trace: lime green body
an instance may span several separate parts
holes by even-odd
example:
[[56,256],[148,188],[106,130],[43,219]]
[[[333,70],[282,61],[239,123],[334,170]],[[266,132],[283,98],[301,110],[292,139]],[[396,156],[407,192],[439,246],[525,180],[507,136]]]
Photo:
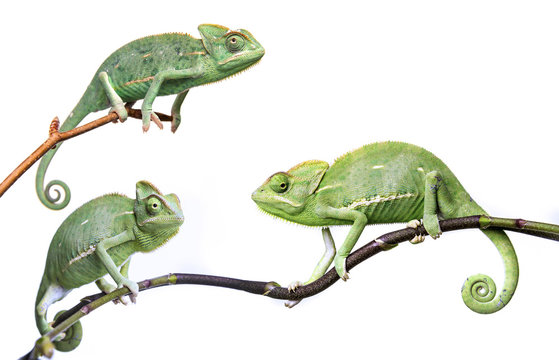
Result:
[[[172,33],[149,36],[128,43],[110,55],[98,69],[79,102],[61,126],[61,132],[73,129],[90,113],[109,108],[111,112],[116,112],[122,122],[128,117],[124,104],[143,99],[142,108],[142,127],[144,131],[149,130],[151,120],[162,128],[161,122],[151,108],[156,96],[178,94],[171,108],[172,121],[171,130],[175,133],[181,122],[180,108],[189,90],[194,87],[219,81],[241,72],[256,64],[265,53],[264,49],[248,31],[242,29],[234,31],[222,26],[205,24],[198,27],[202,38],[197,39],[183,33]],[[44,186],[45,174],[52,158],[61,145],[59,144],[42,158],[36,177],[36,192],[41,202],[50,209],[57,210],[64,208],[70,201],[70,191],[68,186],[60,180],[53,180]],[[61,193],[54,188],[55,196],[49,195],[53,185],[63,188],[64,197],[61,201]]]
[[[184,220],[179,200],[175,194],[164,195],[148,181],[139,181],[136,186],[136,200],[117,194],[109,194],[94,199],[83,205],[66,218],[53,237],[48,253],[44,272],[37,296],[35,314],[37,326],[42,335],[52,329],[46,320],[48,307],[53,303],[62,299],[73,289],[95,281],[102,291],[109,292],[119,287],[125,286],[129,288],[134,299],[138,292],[138,285],[127,277],[131,254],[138,252],[147,252],[152,251],[165,243],[177,233]],[[56,348],[61,351],[69,351],[77,347],[81,339],[81,325],[76,324],[74,328],[66,332],[66,336],[55,343]],[[109,283],[102,277],[108,274],[115,280],[116,286]]]
[[[349,235],[336,253],[329,231],[323,231],[327,250],[307,284],[322,276],[332,261],[328,254],[335,254],[335,268],[342,279],[349,278],[344,263],[367,224],[409,222],[421,218],[428,233],[434,238],[440,237],[439,220],[487,213],[473,200],[447,166],[433,154],[422,148],[402,142],[381,142],[367,145],[341,156],[330,166],[325,162],[316,160],[304,162],[287,171],[274,174],[259,188],[253,193],[252,198],[263,211],[278,217],[303,225],[326,227],[334,225],[351,225]],[[497,297],[493,281],[483,274],[468,278],[463,289],[463,297],[466,305],[476,312],[489,313],[497,311],[508,303],[515,290],[518,279],[518,264],[514,249],[506,234],[502,231],[486,230],[484,232],[496,246],[505,263],[505,285]],[[479,287],[486,289],[484,294]]]

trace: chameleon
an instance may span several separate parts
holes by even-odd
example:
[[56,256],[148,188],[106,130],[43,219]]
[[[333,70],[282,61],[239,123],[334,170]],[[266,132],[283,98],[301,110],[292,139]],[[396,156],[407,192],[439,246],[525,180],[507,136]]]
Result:
[[[131,291],[130,298],[134,303],[139,290],[138,284],[128,278],[131,255],[137,252],[150,252],[163,245],[177,233],[184,220],[183,214],[178,197],[174,194],[163,195],[156,187],[147,181],[139,181],[136,185],[136,199],[113,193],[98,197],[84,204],[66,218],[56,232],[49,247],[44,271],[37,295],[35,307],[35,317],[38,330],[42,336],[53,328],[47,321],[47,311],[50,305],[62,299],[75,288],[93,282],[106,294],[118,288],[126,287]],[[59,339],[55,339],[54,346],[58,351],[70,351],[76,348],[81,341],[82,335],[81,323],[77,322]],[[116,286],[102,278],[108,273],[114,279]],[[119,301],[126,305],[125,298]]]
[[[290,284],[289,291],[295,291],[301,285],[310,283],[322,276],[334,260],[335,270],[341,279],[347,280],[349,275],[346,269],[346,260],[367,224],[408,222],[408,226],[417,227],[421,218],[426,232],[435,239],[441,235],[439,220],[475,215],[486,215],[485,211],[474,201],[448,167],[437,157],[423,148],[403,142],[380,142],[366,145],[340,157],[330,166],[327,162],[316,160],[306,161],[294,166],[286,172],[278,172],[270,176],[252,195],[252,199],[263,212],[282,219],[302,225],[322,227],[325,251],[309,280],[304,283],[297,281]],[[480,274],[469,277],[462,288],[462,298],[466,305],[475,312],[485,314],[496,312],[508,304],[516,289],[519,273],[517,257],[513,246],[507,235],[502,230],[481,230],[494,244],[503,260],[505,269],[504,285],[497,297],[495,283],[490,277]],[[337,252],[329,226],[350,225],[349,233]],[[419,243],[425,239],[421,236],[416,236],[411,243]],[[296,305],[298,300],[286,303],[289,308]]]
[[[266,52],[249,31],[242,29],[234,31],[219,25],[203,24],[198,27],[202,39],[194,38],[184,33],[169,33],[144,37],[128,43],[111,54],[100,66],[78,103],[58,130],[62,132],[75,128],[88,114],[108,108],[110,112],[116,112],[121,122],[127,119],[126,103],[132,103],[143,98],[142,110],[142,128],[145,133],[149,128],[151,119],[162,129],[161,121],[151,108],[156,96],[177,94],[171,109],[172,120],[171,131],[175,133],[181,122],[180,108],[189,90],[194,87],[216,82],[241,72],[258,63]],[[52,180],[44,187],[45,174],[50,162],[60,145],[46,153],[40,162],[36,178],[36,191],[41,202],[50,209],[59,210],[67,206],[71,196],[69,187],[61,180]],[[56,188],[54,198],[49,192],[54,185],[60,186],[64,193],[64,199],[60,201],[61,193]]]

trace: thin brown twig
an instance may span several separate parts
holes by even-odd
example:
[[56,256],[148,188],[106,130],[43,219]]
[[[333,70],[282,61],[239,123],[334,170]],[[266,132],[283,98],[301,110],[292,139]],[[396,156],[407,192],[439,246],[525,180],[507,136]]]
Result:
[[[118,121],[118,117],[116,113],[110,113],[110,114],[73,129],[63,132],[58,131],[59,118],[55,117],[49,125],[49,136],[45,142],[41,145],[6,177],[6,178],[0,185],[0,198],[28,169],[51,149],[61,142],[83,134],[108,123]],[[142,119],[141,110],[131,108],[132,104],[126,104],[127,113],[130,118]],[[172,117],[166,114],[156,113],[161,121],[171,121]]]
[[[245,280],[211,275],[174,273],[143,281],[138,283],[140,292],[162,286],[183,284],[215,286],[244,291],[277,299],[290,300],[298,300],[315,295],[327,289],[340,279],[335,269],[331,269],[319,279],[307,285],[302,286],[292,292],[273,281],[268,282]],[[559,225],[532,222],[520,219],[509,219],[484,216],[470,216],[461,218],[443,220],[439,223],[442,232],[473,228],[510,230],[530,235],[559,241]],[[49,342],[79,320],[101,306],[128,294],[129,290],[125,288],[120,288],[108,294],[100,293],[85,297],[78,304],[61,315],[53,324],[54,329],[38,340],[33,350],[19,360],[32,360],[43,354],[44,344]],[[428,235],[422,225],[416,229],[408,228],[387,233],[370,242],[349,255],[346,263],[348,271],[378,253],[392,249],[400,243],[410,240],[417,235]]]

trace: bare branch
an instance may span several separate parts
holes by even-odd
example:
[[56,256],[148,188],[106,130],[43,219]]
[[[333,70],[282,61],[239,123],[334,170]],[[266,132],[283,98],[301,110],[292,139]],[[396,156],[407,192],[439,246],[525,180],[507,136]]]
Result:
[[[139,290],[143,291],[161,286],[185,284],[214,286],[228,288],[266,296],[276,299],[291,300],[298,300],[315,295],[325,290],[340,279],[335,269],[331,269],[323,276],[310,284],[302,286],[292,292],[275,282],[252,281],[225,277],[196,274],[185,274],[179,273],[166,275],[139,282]],[[510,219],[485,216],[472,216],[445,220],[440,221],[441,232],[472,228],[489,229],[501,229],[519,232],[529,235],[546,238],[559,241],[559,225],[550,224],[528,221],[521,219]],[[108,294],[99,293],[83,298],[81,302],[61,315],[54,324],[53,330],[46,334],[37,341],[34,349],[19,360],[26,360],[37,359],[40,355],[45,342],[49,343],[54,337],[63,332],[80,319],[99,307],[129,293],[128,288],[120,288]],[[400,243],[411,240],[417,235],[428,235],[422,225],[416,229],[408,228],[385,234],[363,246],[348,256],[346,265],[349,270],[378,253],[392,249]]]
[[[59,143],[72,138],[83,134],[111,122],[118,122],[118,117],[116,113],[110,113],[110,114],[68,131],[62,132],[58,131],[59,120],[56,116],[49,125],[49,136],[45,142],[41,145],[12,172],[6,178],[0,185],[0,197],[38,160]],[[133,103],[125,105],[130,118],[142,119],[141,110],[131,108]],[[171,121],[172,117],[166,114],[156,113],[161,121]]]

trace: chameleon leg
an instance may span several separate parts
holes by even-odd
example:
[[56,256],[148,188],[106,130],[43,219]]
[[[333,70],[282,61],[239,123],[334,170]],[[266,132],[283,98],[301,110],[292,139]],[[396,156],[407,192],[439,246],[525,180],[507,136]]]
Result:
[[41,334],[42,335],[51,330],[51,328],[46,319],[47,309],[48,311],[49,306],[63,298],[70,292],[59,285],[49,285],[46,289],[44,294],[36,306],[36,318],[37,324]]
[[122,275],[114,262],[108,254],[107,250],[113,247],[135,239],[132,231],[126,231],[113,237],[101,240],[97,246],[95,252],[107,270],[110,275],[115,281],[118,288],[125,286],[129,289],[134,296],[138,295],[139,288],[136,282],[134,282]]
[[435,239],[437,239],[441,234],[438,217],[439,208],[438,201],[439,192],[447,189],[444,185],[442,177],[438,171],[432,171],[427,174],[425,180],[424,212],[423,220],[424,226],[429,235]]
[[[308,284],[313,282],[324,275],[327,269],[328,269],[332,262],[336,253],[335,244],[329,228],[327,227],[322,229],[322,233],[325,246],[325,251],[314,270],[309,280],[304,283],[302,283],[299,281],[292,282],[288,287],[288,291],[295,291],[299,286]],[[285,302],[285,307],[291,308],[299,303],[302,300],[291,300]]]
[[129,258],[123,263],[120,269],[120,271],[121,275],[127,278],[128,278],[128,273],[131,259]]
[[[174,69],[162,71],[156,74],[143,100],[142,109],[143,131],[145,132],[149,129],[150,121],[152,120],[159,126],[161,122],[156,114],[152,110],[152,104],[156,97],[163,82],[167,80],[190,78],[198,77],[202,75],[202,71],[199,67],[194,69],[186,69],[176,70]],[[162,128],[161,124],[160,128]]]
[[367,223],[367,217],[361,212],[351,209],[339,209],[328,206],[329,207],[320,207],[316,210],[318,215],[325,218],[329,218],[353,221],[353,224],[344,242],[336,254],[334,261],[336,270],[341,279],[345,281],[345,280],[349,279],[349,275],[346,269],[346,259],[355,245]]
[[[118,288],[103,278],[97,279],[95,283],[100,290],[106,294],[110,293]],[[128,279],[128,270],[130,262],[130,258],[121,266],[120,271],[121,275]],[[112,301],[116,304],[121,303],[124,305],[128,305],[128,301],[124,297],[120,297]],[[135,302],[135,299],[130,299],[134,302]]]
[[[128,258],[123,264],[120,269],[120,272],[123,277],[128,278],[128,273],[130,265],[131,259],[132,258]],[[133,294],[129,294],[129,297],[132,302],[132,303],[136,303],[136,298]],[[127,305],[127,303],[124,298],[120,298],[120,300],[123,304]]]
[[107,294],[115,290],[116,288],[116,286],[110,283],[106,280],[103,278],[101,278],[97,280],[96,279],[95,283],[98,288],[104,293]]
[[180,112],[181,106],[185,98],[189,91],[189,89],[187,89],[177,95],[173,103],[171,111],[172,119],[171,131],[174,133],[178,128],[180,124],[181,120],[181,117]]
[[103,71],[98,74],[99,79],[111,105],[110,112],[114,112],[118,115],[121,122],[124,122],[127,118],[128,114],[124,104],[122,100],[119,95],[115,91],[110,83],[109,77],[107,73]]
[[322,229],[322,234],[324,242],[325,247],[325,251],[314,270],[309,280],[304,284],[308,284],[314,281],[323,276],[331,264],[336,254],[336,249],[335,245],[330,229],[327,227]]

